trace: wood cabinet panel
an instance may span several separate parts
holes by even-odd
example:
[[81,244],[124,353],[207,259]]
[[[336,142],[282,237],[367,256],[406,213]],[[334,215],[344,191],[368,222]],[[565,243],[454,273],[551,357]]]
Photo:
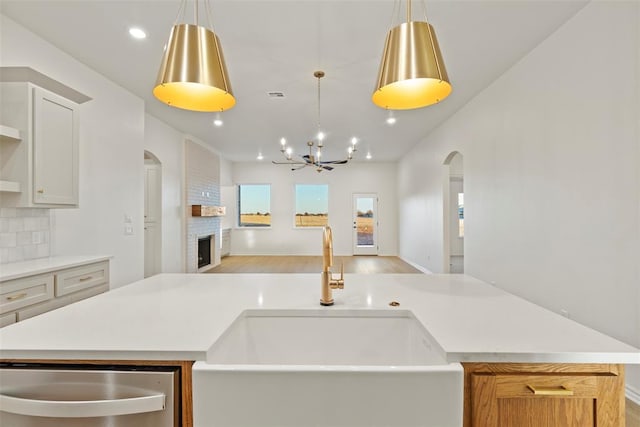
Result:
[[593,400],[588,398],[580,399],[535,399],[509,398],[500,400],[498,411],[499,411],[498,425],[503,426],[536,427],[592,427],[596,425],[594,419]]
[[464,427],[558,427],[624,427],[624,369],[622,365],[594,364],[581,365],[577,364],[464,364],[465,370],[465,408]]

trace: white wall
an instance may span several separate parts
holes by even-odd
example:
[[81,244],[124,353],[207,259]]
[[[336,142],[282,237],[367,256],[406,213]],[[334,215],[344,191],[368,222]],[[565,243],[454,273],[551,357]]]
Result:
[[[333,171],[318,173],[312,168],[294,171],[285,166],[279,166],[268,163],[233,163],[233,184],[271,184],[271,212],[272,226],[268,229],[237,229],[232,230],[231,251],[232,255],[321,255],[321,229],[294,229],[294,184],[329,184],[329,224],[333,228],[334,250],[335,255],[352,255],[352,224],[353,220],[352,197],[353,193],[378,193],[379,201],[378,208],[380,225],[378,234],[380,255],[397,255],[397,230],[396,163],[356,163],[336,167]],[[233,226],[237,224],[236,200],[238,192],[227,188],[222,194],[234,200],[225,200],[227,215],[234,219]]]
[[[141,100],[4,16],[0,16],[1,46],[2,55],[0,61],[0,66],[28,66],[93,98],[81,106],[80,143],[80,209],[51,209],[51,255],[106,254],[114,256],[111,266],[111,279],[113,288],[143,278],[143,178],[144,104]],[[133,235],[124,236],[125,215],[131,216],[134,231]]]
[[162,169],[162,218],[161,222],[162,228],[162,272],[169,273],[175,273],[184,272],[183,260],[184,256],[183,239],[183,220],[184,216],[183,195],[183,134],[154,117],[146,113],[145,118],[145,125],[144,148],[155,155],[161,163]]
[[[565,308],[573,319],[640,348],[640,174],[640,17],[638,2],[592,2],[413,149],[399,164],[400,254],[431,270],[442,271],[442,200],[443,160],[455,149],[464,154],[465,216],[465,273],[478,277],[557,312]],[[627,382],[640,391],[640,373],[632,368]]]

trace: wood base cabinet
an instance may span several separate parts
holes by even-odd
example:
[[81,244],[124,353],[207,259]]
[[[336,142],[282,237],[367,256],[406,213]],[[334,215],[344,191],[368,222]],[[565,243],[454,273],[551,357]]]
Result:
[[465,375],[465,407],[464,427],[625,427],[624,373],[624,365],[598,364],[533,364],[491,363],[464,363]]

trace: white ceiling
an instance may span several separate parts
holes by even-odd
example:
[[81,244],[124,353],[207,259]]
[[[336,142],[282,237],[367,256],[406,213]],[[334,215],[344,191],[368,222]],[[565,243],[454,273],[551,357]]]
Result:
[[[254,161],[260,150],[267,161],[280,160],[279,139],[285,136],[299,154],[304,154],[305,142],[315,134],[317,118],[316,82],[312,72],[321,69],[327,73],[321,84],[321,126],[327,133],[325,159],[344,157],[351,136],[361,139],[357,159],[361,162],[368,150],[376,161],[395,161],[420,139],[466,103],[583,7],[588,0],[529,1],[523,0],[473,1],[439,0],[426,2],[428,17],[435,29],[453,87],[453,94],[438,105],[410,111],[396,111],[397,123],[389,127],[385,122],[388,113],[372,104],[371,98],[386,33],[391,27],[395,2],[391,0],[226,1],[210,0],[215,31],[220,37],[237,105],[222,115],[224,126],[219,128],[211,125],[215,114],[183,111],[162,104],[151,95],[165,43],[178,12],[179,0],[107,1],[103,0],[61,1],[1,0],[0,11],[79,60],[145,100],[147,111],[179,130],[202,139],[232,161]],[[133,40],[128,34],[129,26],[140,26],[149,36],[143,41]],[[423,20],[423,1],[413,1],[414,19]],[[284,99],[272,99],[267,96],[268,91],[283,91]]]

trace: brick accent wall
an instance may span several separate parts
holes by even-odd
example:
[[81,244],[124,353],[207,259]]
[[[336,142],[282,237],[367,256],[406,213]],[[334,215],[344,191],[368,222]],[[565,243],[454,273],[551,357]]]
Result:
[[197,244],[198,238],[208,235],[214,235],[214,246],[215,250],[212,254],[212,262],[214,266],[220,264],[220,217],[191,217],[191,206],[195,204],[220,206],[220,161],[219,156],[200,144],[187,140],[185,144],[185,164],[186,228],[186,264],[185,269],[187,273],[197,272]]

